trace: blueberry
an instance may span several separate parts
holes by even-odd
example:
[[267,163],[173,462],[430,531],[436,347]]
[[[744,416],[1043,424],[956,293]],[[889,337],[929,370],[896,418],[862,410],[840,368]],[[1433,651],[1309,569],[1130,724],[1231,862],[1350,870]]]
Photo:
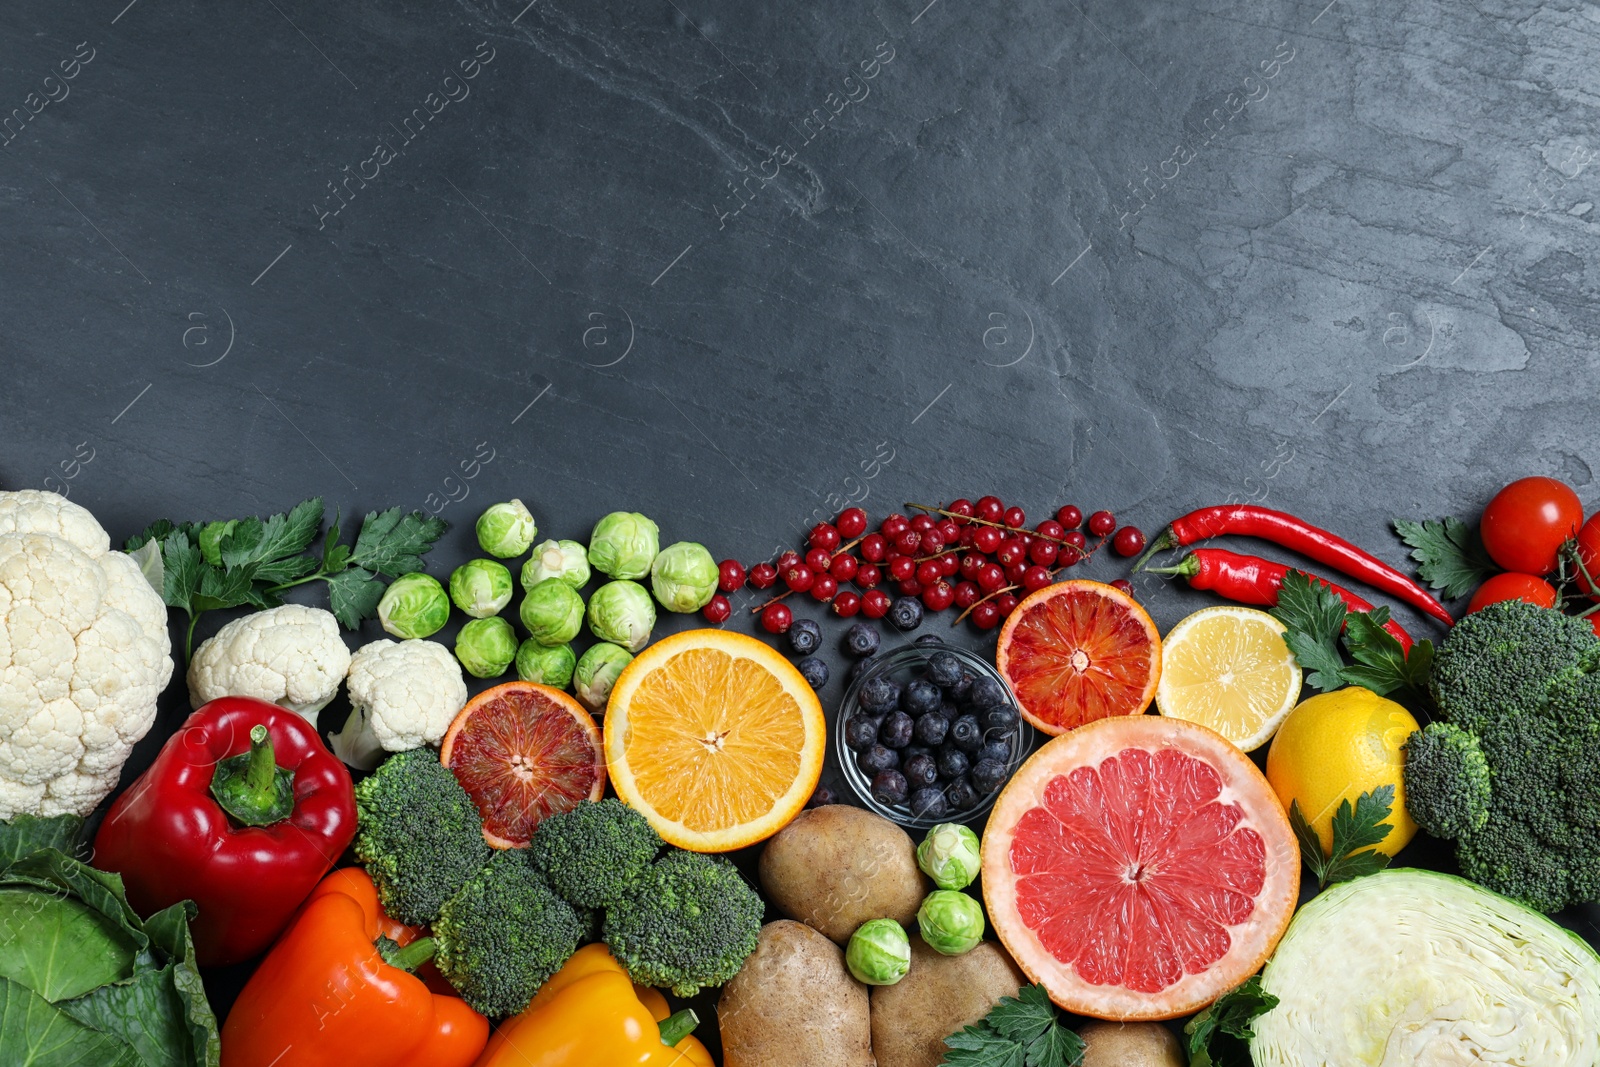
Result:
[[870,667],[876,665],[875,657],[867,656],[857,661],[850,669],[849,678],[852,681],[864,674]]
[[808,656],[798,662],[797,667],[801,674],[814,690],[820,690],[829,680],[829,668],[823,660],[815,656]]
[[941,701],[939,712],[947,721],[953,722],[961,713],[957,704],[949,700]]
[[975,679],[966,696],[966,706],[971,709],[982,710],[1009,702],[1004,686],[996,679],[988,677]]
[[1017,730],[1020,720],[1018,710],[1010,705],[998,705],[989,708],[982,713],[982,723],[986,733],[993,738],[1006,738],[1012,736]]
[[892,624],[899,629],[905,631],[916,629],[923,621],[923,606],[920,600],[914,597],[902,596],[894,600],[887,617]]
[[939,712],[935,711],[920,716],[915,722],[915,737],[917,741],[930,747],[939,745],[944,741],[949,729],[949,722]]
[[955,655],[947,651],[940,651],[931,655],[928,660],[926,673],[928,680],[942,689],[948,689],[958,684],[962,676],[962,665]]
[[947,808],[946,799],[943,790],[930,786],[917,789],[911,794],[910,805],[913,815],[937,819],[945,815]]
[[970,691],[972,685],[977,677],[970,671],[964,669],[958,682],[947,690],[946,695],[951,699],[957,701],[964,700]]
[[908,746],[901,750],[902,762],[908,761],[916,756],[921,755],[933,756],[933,750],[926,746],[914,744]]
[[874,775],[884,770],[897,768],[899,764],[899,756],[892,750],[880,744],[875,744],[858,754],[857,765],[867,775]]
[[893,682],[881,676],[869,680],[861,686],[857,698],[861,707],[882,714],[887,714],[894,706],[897,700],[896,688]]
[[980,761],[990,759],[1003,763],[1009,762],[1011,755],[1011,746],[1009,742],[1002,740],[996,740],[990,739],[982,746],[975,755],[976,760]]
[[914,788],[933,785],[937,779],[938,773],[936,762],[930,755],[920,754],[907,759],[903,765],[903,773],[910,786]]
[[916,638],[913,643],[917,646],[924,647],[929,647],[942,646],[944,643],[942,638],[938,634],[929,633]]
[[960,779],[967,774],[970,766],[970,760],[967,754],[952,744],[947,744],[940,749],[938,757],[938,765],[941,776],[948,780]]
[[900,707],[915,716],[938,711],[941,701],[940,692],[933,684],[923,679],[915,679],[907,685],[900,698]]
[[973,785],[980,793],[987,794],[998,790],[1007,778],[1006,766],[998,760],[981,759],[973,765],[971,773]]
[[908,787],[906,779],[898,770],[886,769],[874,776],[872,784],[872,796],[880,803],[887,805],[896,805],[903,804],[907,797]]
[[859,752],[868,749],[876,742],[881,720],[877,717],[858,711],[847,722],[845,728],[845,738],[847,746],[851,749]]
[[794,621],[788,631],[788,638],[791,649],[795,655],[806,656],[815,652],[821,643],[821,628],[815,621],[806,619]]
[[983,744],[982,728],[974,715],[964,714],[953,723],[950,730],[950,739],[957,748],[968,753],[975,753]]
[[806,808],[812,808],[829,805],[836,802],[835,794],[829,786],[824,784],[818,786],[806,804]]
[[845,648],[853,655],[860,657],[871,656],[878,650],[880,639],[877,629],[866,623],[857,622],[847,630],[844,641]]
[[962,775],[945,786],[944,795],[950,812],[961,812],[971,808],[978,804],[981,798],[967,777]]
[[892,749],[903,749],[911,743],[914,731],[914,721],[911,716],[902,711],[896,711],[886,717],[879,729],[879,743]]

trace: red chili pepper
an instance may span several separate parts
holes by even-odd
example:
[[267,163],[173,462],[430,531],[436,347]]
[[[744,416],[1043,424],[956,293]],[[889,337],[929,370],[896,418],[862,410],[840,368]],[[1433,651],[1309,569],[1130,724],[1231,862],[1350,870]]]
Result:
[[357,827],[352,781],[344,765],[325,748],[313,727],[295,712],[252,698],[226,696],[203,705],[164,745],[150,768],[117,799],[98,831],[94,845],[94,865],[122,875],[130,904],[144,916],[184,899],[194,900],[200,909],[192,928],[198,962],[204,966],[230,964],[256,956],[284,929],[292,915],[347,847]]
[[[1239,554],[1220,549],[1195,549],[1186,554],[1176,567],[1149,569],[1150,573],[1169,574],[1185,578],[1194,589],[1213,591],[1235,602],[1264,607],[1275,606],[1286,574],[1293,568],[1257,557]],[[1345,602],[1349,611],[1370,613],[1374,606],[1357,595],[1317,576],[1301,571],[1333,592]],[[1408,654],[1414,642],[1408,632],[1391,618],[1382,625],[1401,645]]]
[[1255,537],[1294,551],[1399,599],[1450,626],[1455,620],[1434,597],[1403,573],[1343,539],[1284,512],[1251,505],[1226,505],[1196,510],[1177,519],[1153,539],[1148,550],[1135,567],[1136,572],[1156,552],[1190,545],[1213,536],[1230,535]]

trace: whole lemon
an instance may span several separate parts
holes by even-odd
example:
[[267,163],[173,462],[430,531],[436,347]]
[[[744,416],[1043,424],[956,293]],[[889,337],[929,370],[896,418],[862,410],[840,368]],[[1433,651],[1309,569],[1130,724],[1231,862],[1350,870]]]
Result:
[[1387,784],[1395,787],[1394,805],[1386,823],[1393,828],[1387,837],[1374,848],[1392,857],[1412,839],[1418,829],[1404,808],[1403,746],[1420,725],[1406,708],[1365,688],[1349,687],[1305,699],[1293,709],[1276,732],[1267,757],[1266,776],[1287,811],[1294,801],[1322,842],[1325,853],[1332,850],[1332,818],[1343,799],[1354,805],[1360,795]]

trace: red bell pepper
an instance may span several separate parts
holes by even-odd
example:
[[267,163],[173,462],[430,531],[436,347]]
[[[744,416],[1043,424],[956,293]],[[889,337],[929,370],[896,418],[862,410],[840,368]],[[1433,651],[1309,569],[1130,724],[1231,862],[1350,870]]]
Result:
[[118,798],[99,829],[94,844],[94,866],[122,875],[130,904],[143,916],[187,898],[196,902],[200,912],[191,927],[198,961],[203,966],[225,965],[252,958],[267,948],[350,843],[357,827],[353,787],[348,771],[326,748],[309,722],[293,712],[250,697],[223,697],[205,704],[165,743],[152,766]]

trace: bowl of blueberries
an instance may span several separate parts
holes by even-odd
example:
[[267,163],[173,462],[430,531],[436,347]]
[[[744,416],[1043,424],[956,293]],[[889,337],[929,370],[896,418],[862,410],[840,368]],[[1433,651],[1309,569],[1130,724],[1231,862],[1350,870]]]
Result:
[[927,828],[943,822],[967,822],[985,813],[1028,752],[1034,733],[1021,719],[1013,696],[1000,674],[981,655],[925,638],[914,644],[880,654],[861,663],[847,690],[835,724],[837,755],[850,785],[870,809],[908,828]]

